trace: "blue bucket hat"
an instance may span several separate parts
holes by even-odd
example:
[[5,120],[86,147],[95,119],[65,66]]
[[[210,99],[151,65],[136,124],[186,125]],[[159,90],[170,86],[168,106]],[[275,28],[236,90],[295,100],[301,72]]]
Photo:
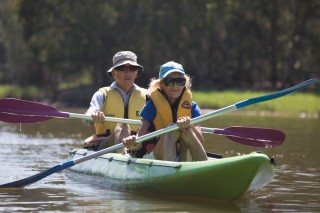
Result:
[[171,73],[177,72],[183,74],[185,74],[185,72],[182,65],[173,61],[169,61],[171,62],[168,62],[162,65],[160,68],[159,74],[159,78],[162,79],[169,75]]

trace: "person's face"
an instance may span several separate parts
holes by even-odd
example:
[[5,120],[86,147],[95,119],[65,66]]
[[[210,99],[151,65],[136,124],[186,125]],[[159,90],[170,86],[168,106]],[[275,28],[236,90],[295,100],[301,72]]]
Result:
[[125,64],[115,68],[112,72],[112,74],[119,87],[131,87],[134,83],[138,73],[138,67],[129,64]]
[[186,80],[183,74],[179,73],[171,73],[162,80],[162,82],[163,86],[162,86],[165,93],[171,102],[177,99],[181,94],[185,86]]

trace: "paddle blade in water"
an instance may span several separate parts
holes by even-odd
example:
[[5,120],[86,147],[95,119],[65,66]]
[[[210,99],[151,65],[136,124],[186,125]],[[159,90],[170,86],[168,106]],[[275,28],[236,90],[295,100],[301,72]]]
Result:
[[54,173],[58,172],[62,170],[70,167],[74,165],[74,163],[73,161],[69,161],[62,164],[58,165],[39,173],[29,177],[23,179],[0,185],[0,188],[20,188],[29,185],[42,179]]

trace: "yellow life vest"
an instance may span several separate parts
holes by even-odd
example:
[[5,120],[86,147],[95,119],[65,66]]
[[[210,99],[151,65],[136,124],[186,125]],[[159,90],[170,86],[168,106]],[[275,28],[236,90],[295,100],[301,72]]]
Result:
[[[101,111],[108,117],[125,118],[137,120],[141,120],[140,112],[146,102],[147,90],[139,87],[136,87],[132,92],[129,98],[128,105],[128,109],[127,116],[125,116],[125,107],[123,99],[121,95],[117,89],[108,87],[104,87],[99,90],[102,91],[104,95],[104,105]],[[114,122],[104,122],[103,124],[95,123],[96,135],[104,135],[113,132],[115,127],[118,124]],[[130,125],[131,131],[137,132],[139,125]]]
[[[157,113],[155,118],[153,121],[156,130],[157,130],[168,127],[168,125],[174,122],[173,119],[171,107],[169,103],[163,95],[159,89],[151,93],[150,97],[154,104],[156,108]],[[178,106],[177,114],[177,118],[185,116],[189,116],[191,119],[191,113],[192,95],[190,90],[186,89],[183,93]]]

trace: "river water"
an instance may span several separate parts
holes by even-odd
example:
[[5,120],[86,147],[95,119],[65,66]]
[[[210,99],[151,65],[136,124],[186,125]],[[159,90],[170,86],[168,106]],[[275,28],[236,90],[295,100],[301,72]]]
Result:
[[[305,118],[278,116],[246,115],[238,115],[233,114],[220,116],[204,122],[203,126],[224,128],[231,126],[251,126],[280,129],[286,133],[287,137],[282,145],[269,149],[250,147],[230,141],[223,136],[211,135],[205,135],[206,140],[205,147],[207,151],[222,154],[226,157],[248,153],[254,151],[261,151],[276,159],[276,175],[273,181],[264,187],[252,193],[243,195],[240,199],[232,203],[228,203],[204,200],[188,200],[177,198],[166,198],[165,196],[147,195],[133,192],[117,191],[91,183],[80,177],[75,177],[66,171],[58,172],[22,189],[14,189],[0,190],[0,212],[320,212],[320,143],[319,139],[320,123],[319,118]],[[0,122],[0,184],[21,179],[45,170],[61,163],[65,162],[69,151],[75,148],[80,148],[85,138],[90,135],[92,129],[82,125],[81,121],[69,119],[52,119],[46,122],[35,124],[10,124]]]

